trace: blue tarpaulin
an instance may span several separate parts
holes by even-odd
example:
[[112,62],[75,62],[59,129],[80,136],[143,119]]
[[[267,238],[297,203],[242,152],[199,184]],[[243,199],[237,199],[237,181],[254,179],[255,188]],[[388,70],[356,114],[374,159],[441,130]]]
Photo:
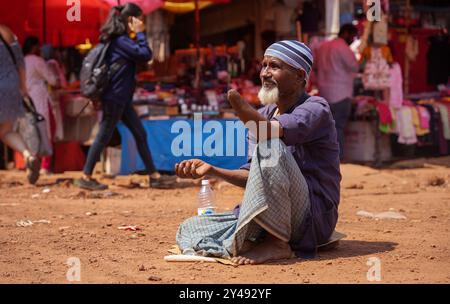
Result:
[[[175,164],[183,160],[197,158],[205,161],[215,166],[227,169],[237,169],[247,161],[247,153],[248,145],[246,141],[246,130],[242,122],[235,120],[220,119],[214,120],[195,121],[191,119],[172,119],[168,120],[144,120],[142,121],[147,134],[147,139],[156,168],[160,171],[174,171]],[[125,175],[146,169],[138,153],[134,139],[131,133],[123,123],[119,123],[118,128],[121,138],[121,143],[122,149],[120,175]]]

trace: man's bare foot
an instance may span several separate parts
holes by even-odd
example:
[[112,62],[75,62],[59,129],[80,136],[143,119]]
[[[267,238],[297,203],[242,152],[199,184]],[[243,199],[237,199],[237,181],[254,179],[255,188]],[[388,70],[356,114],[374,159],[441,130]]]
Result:
[[293,257],[293,253],[290,248],[289,244],[275,237],[271,236],[267,236],[265,240],[248,251],[243,253],[239,256],[235,257],[231,259],[232,262],[239,265],[256,264],[260,264],[270,260],[275,260],[288,259]]
[[242,254],[247,252],[254,248],[254,247],[258,245],[256,242],[250,241],[249,240],[245,240],[242,246],[242,248],[240,252]]

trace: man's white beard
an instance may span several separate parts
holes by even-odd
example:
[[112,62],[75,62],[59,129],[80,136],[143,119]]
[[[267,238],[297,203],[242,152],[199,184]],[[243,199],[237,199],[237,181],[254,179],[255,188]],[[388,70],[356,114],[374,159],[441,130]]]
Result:
[[279,99],[279,92],[278,87],[274,87],[270,89],[268,89],[263,86],[259,91],[258,93],[258,97],[262,104],[265,105],[275,104]]

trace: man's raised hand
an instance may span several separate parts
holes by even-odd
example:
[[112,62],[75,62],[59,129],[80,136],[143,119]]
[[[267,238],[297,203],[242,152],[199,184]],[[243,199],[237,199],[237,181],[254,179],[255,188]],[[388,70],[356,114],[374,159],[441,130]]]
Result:
[[203,177],[211,172],[211,170],[213,166],[199,159],[189,159],[191,160],[186,160],[176,164],[175,167],[175,171],[177,176],[181,178],[190,178],[195,179]]

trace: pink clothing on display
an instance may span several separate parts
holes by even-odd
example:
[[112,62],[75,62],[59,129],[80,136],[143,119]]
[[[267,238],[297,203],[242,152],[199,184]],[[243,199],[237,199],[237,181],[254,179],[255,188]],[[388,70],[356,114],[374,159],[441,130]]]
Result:
[[424,129],[430,129],[430,115],[426,108],[422,106],[418,106],[417,108],[419,113],[420,123],[420,127]]
[[38,112],[46,119],[48,134],[51,135],[50,119],[49,104],[51,101],[47,83],[55,87],[58,83],[57,75],[55,75],[42,57],[30,54],[25,56],[26,83],[28,92]]
[[403,82],[402,73],[400,65],[396,62],[391,66],[390,71],[390,98],[389,102],[391,107],[398,108],[402,107],[403,97]]

